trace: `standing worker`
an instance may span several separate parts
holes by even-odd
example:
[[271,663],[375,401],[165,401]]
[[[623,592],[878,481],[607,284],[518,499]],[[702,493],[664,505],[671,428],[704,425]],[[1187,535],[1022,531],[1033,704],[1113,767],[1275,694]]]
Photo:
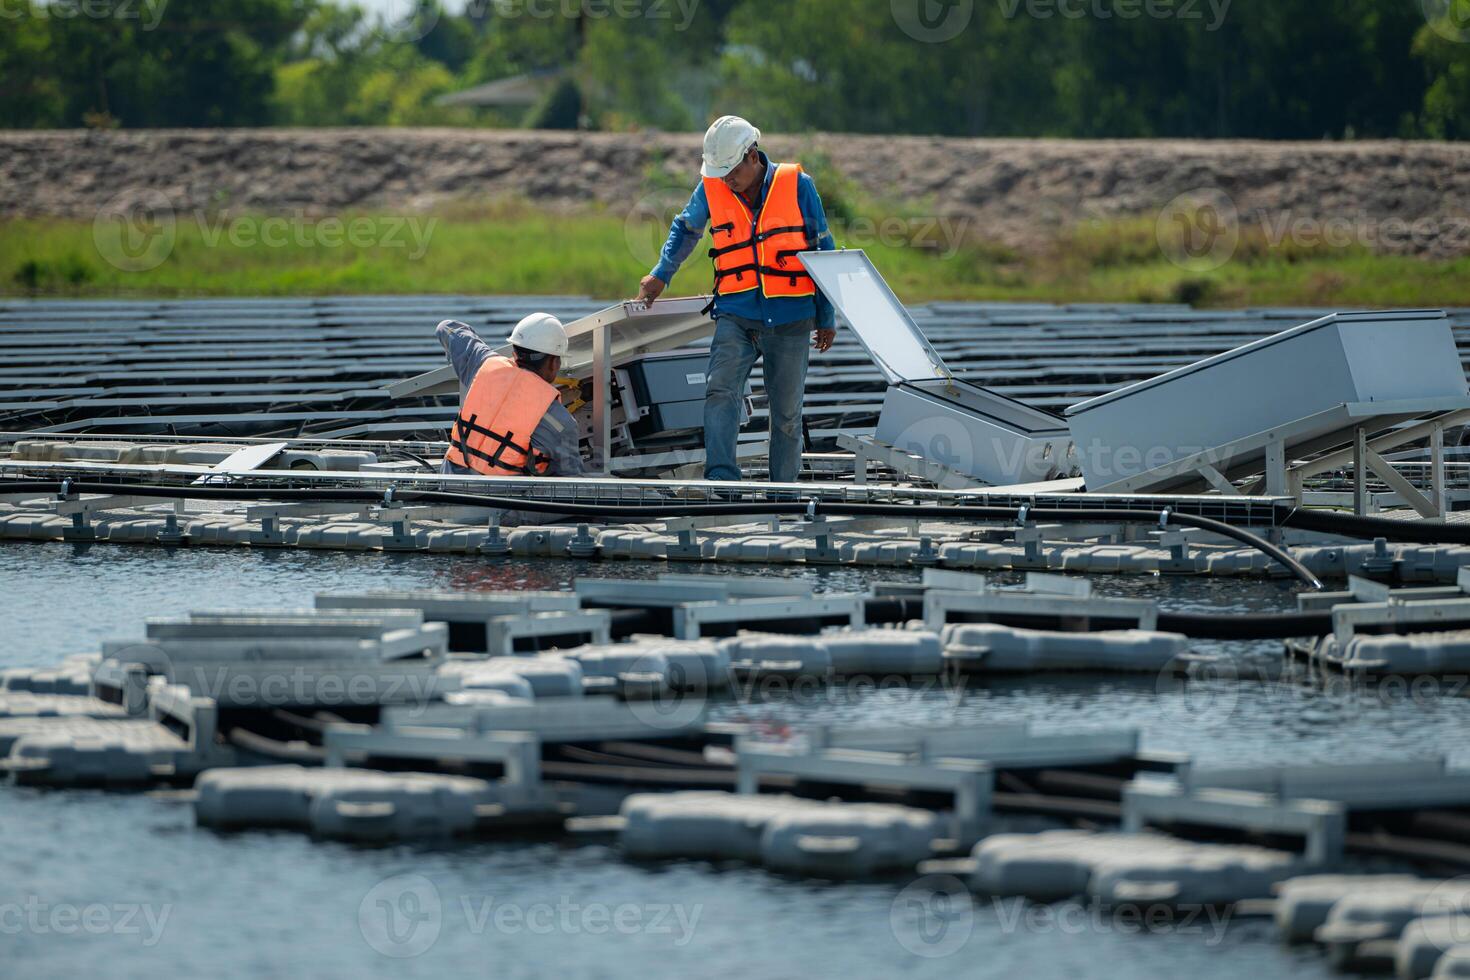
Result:
[[442,470],[445,474],[503,476],[574,476],[583,473],[577,425],[561,402],[554,381],[568,347],[567,333],[558,318],[546,313],[534,313],[520,320],[508,338],[515,360],[496,354],[466,323],[445,319],[435,331],[460,381],[462,398]]
[[741,478],[736,452],[740,399],[753,366],[761,359],[770,419],[770,481],[794,483],[800,470],[802,409],[809,354],[806,338],[812,333],[816,351],[827,352],[835,338],[835,311],[796,257],[800,251],[834,249],[820,197],[811,178],[795,163],[773,164],[758,145],[760,131],[740,116],[723,116],[709,128],[704,138],[701,178],[684,210],[674,219],[658,265],[640,283],[638,300],[649,304],[660,295],[702,237],[707,222],[712,224],[716,329],[711,348],[704,413],[705,479],[733,481]]

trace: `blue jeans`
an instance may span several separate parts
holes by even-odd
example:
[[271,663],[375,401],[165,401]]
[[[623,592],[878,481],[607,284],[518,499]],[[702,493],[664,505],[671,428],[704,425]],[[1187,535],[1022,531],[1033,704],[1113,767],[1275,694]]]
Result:
[[741,397],[754,364],[764,356],[763,372],[770,417],[770,481],[775,482],[795,482],[800,468],[802,406],[814,321],[806,319],[770,328],[743,318],[723,316],[717,320],[707,375],[707,394],[704,411],[705,479],[736,482],[741,478],[736,452]]

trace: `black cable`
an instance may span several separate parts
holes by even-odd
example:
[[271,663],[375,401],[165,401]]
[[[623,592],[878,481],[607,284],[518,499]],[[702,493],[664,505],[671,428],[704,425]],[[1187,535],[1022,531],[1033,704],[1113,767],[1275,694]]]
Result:
[[[920,519],[987,522],[1039,520],[1120,523],[1171,523],[1193,527],[1236,540],[1273,558],[1315,592],[1324,588],[1320,580],[1288,553],[1253,533],[1210,518],[1178,512],[1041,506],[1025,508],[962,505],[952,506],[850,503],[807,500],[697,504],[681,499],[638,505],[559,502],[440,491],[392,490],[393,503],[436,503],[558,515],[589,520],[636,520],[662,517],[739,516],[802,514],[809,516],[881,516],[907,520]],[[65,482],[71,492],[200,499],[340,501],[374,503],[385,500],[384,491],[346,488],[267,488],[84,483],[69,481],[18,481],[0,484],[0,493],[57,492]]]
[[1406,543],[1470,545],[1470,525],[1394,520],[1361,516],[1321,510],[1312,510],[1296,507],[1277,519],[1279,526],[1369,540],[1377,538]]

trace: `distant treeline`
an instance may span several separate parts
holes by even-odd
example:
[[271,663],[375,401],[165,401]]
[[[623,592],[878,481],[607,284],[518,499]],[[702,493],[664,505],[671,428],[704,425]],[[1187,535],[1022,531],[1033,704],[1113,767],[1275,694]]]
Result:
[[[6,128],[399,125],[527,126],[557,128],[697,130],[720,111],[740,111],[771,131],[832,131],[989,136],[1263,138],[1470,138],[1470,0],[470,0],[462,13],[448,14],[430,0],[399,0],[398,16],[373,14],[330,0],[0,0],[0,125]],[[493,107],[439,105],[442,95],[514,76],[527,76]]]

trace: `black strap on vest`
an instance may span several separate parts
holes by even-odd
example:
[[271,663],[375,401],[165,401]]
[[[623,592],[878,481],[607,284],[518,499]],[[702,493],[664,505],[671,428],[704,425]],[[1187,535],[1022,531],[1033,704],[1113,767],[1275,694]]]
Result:
[[[467,420],[460,415],[456,420],[451,442],[454,447],[459,450],[467,464],[471,456],[484,460],[493,468],[517,469],[529,476],[539,475],[534,467],[543,462],[550,462],[549,456],[529,446],[521,446],[514,441],[514,432],[502,434],[476,424],[477,415],[473,415]],[[473,431],[498,444],[493,454],[469,446],[468,437]],[[502,462],[502,456],[509,449],[519,452],[526,461],[519,467],[513,467]]]

